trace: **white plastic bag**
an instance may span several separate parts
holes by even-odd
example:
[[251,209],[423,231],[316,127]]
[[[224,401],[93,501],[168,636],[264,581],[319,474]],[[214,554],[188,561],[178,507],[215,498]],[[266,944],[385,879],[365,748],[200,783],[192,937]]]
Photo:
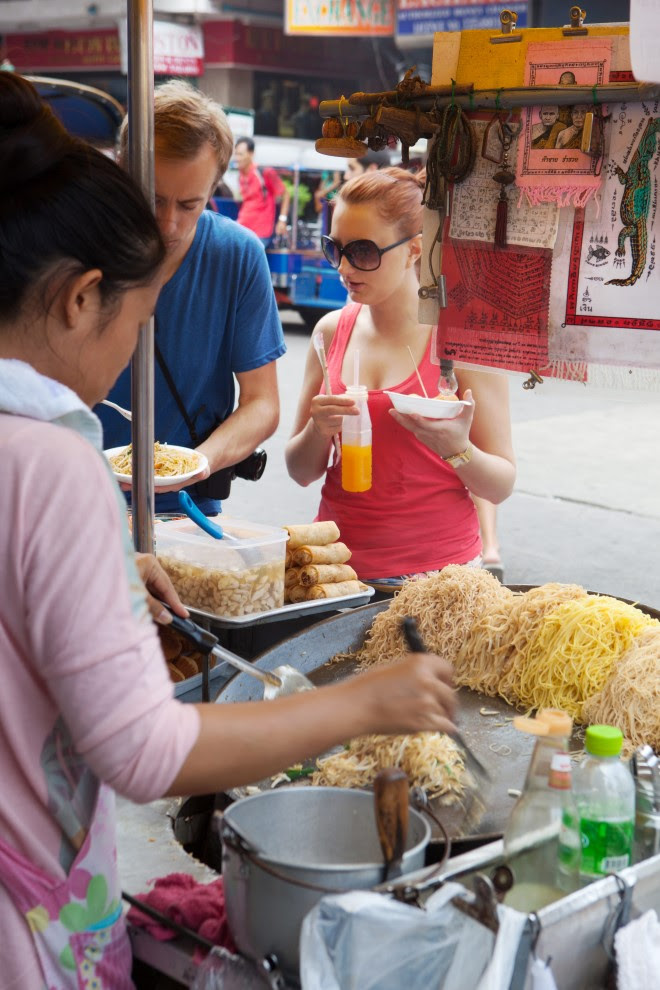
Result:
[[494,954],[495,937],[490,930],[451,904],[452,897],[466,894],[465,887],[449,882],[430,897],[422,910],[378,894],[358,891],[324,897],[304,919],[301,934],[301,983],[304,990],[425,990],[431,987],[441,987],[445,990],[508,990],[525,916],[506,908],[499,908],[501,940],[499,951]]

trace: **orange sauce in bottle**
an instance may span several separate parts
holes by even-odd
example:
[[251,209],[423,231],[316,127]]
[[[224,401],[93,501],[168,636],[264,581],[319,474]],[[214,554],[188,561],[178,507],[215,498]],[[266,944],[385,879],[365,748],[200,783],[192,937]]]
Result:
[[347,444],[342,444],[341,473],[343,490],[350,492],[363,492],[369,490],[372,485],[372,445],[367,446]]

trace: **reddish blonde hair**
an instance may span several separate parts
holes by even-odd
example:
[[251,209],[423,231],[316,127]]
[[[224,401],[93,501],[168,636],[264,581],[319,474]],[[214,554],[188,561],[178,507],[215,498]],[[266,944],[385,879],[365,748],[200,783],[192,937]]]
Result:
[[423,215],[422,196],[425,183],[425,175],[423,171],[412,173],[397,167],[391,167],[365,173],[349,180],[341,187],[337,199],[347,205],[368,204],[372,203],[379,214],[386,223],[400,230],[402,236],[411,236],[421,232]]

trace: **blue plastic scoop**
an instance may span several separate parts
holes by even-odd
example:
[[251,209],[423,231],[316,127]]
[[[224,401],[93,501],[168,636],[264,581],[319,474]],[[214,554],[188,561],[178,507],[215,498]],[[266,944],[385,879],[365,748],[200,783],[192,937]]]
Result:
[[186,515],[206,533],[216,539],[224,539],[240,543],[240,539],[231,535],[223,530],[222,527],[211,521],[198,507],[187,492],[183,489],[178,492],[178,499],[179,505]]

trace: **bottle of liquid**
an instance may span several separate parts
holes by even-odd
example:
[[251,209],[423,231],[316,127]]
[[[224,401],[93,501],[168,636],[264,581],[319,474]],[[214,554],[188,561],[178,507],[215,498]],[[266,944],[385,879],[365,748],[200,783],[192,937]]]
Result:
[[620,758],[623,737],[621,731],[613,726],[594,725],[587,728],[585,739],[586,759],[574,770],[574,788],[579,818],[579,827],[582,849],[581,854],[580,877],[582,883],[588,883],[609,873],[620,871],[631,864],[635,817],[635,788],[632,774]]
[[354,400],[359,410],[359,416],[344,416],[342,427],[342,449],[341,466],[342,488],[348,492],[363,492],[369,490],[372,484],[372,432],[368,404],[368,392],[365,385],[348,385],[345,394]]
[[526,912],[535,911],[577,889],[580,852],[576,810],[571,789],[571,762],[568,750],[573,720],[564,712],[553,708],[539,711],[536,719],[516,719],[513,724],[523,731],[531,732],[538,736],[522,793],[512,811],[504,833],[504,851],[507,862],[513,872],[514,884],[504,900],[507,905]]

